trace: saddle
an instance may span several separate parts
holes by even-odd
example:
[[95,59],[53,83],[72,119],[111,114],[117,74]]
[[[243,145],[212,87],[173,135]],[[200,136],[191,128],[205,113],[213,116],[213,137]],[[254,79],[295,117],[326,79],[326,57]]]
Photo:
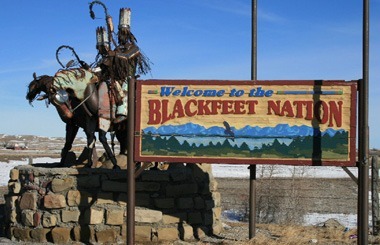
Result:
[[[102,81],[96,84],[88,84],[88,85],[85,91],[85,95],[87,99],[85,103],[85,107],[87,107],[90,113],[98,115],[99,119],[99,127],[102,129],[109,129],[111,122],[114,122],[120,109],[126,111],[122,114],[126,114],[127,104],[127,95],[123,91],[120,85],[116,81],[115,84],[117,86],[112,86],[107,82]],[[122,109],[118,108],[122,107]]]

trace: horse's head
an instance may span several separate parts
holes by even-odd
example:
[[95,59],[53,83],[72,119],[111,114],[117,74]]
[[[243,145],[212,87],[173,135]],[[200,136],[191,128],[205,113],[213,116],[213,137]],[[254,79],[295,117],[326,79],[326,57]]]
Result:
[[[52,103],[56,108],[62,119],[65,121],[73,116],[69,99],[69,95],[65,90],[61,89],[57,89],[54,85],[54,77],[45,75],[37,77],[35,73],[33,75],[34,80],[28,85],[28,91],[26,97],[30,104],[37,98],[39,100],[48,99],[50,103]],[[45,93],[41,95],[41,93]]]
[[34,72],[33,77],[33,81],[28,85],[28,89],[27,93],[26,98],[29,102],[31,104],[41,92],[42,92],[46,93],[38,98],[40,100],[48,98],[49,89],[52,87],[53,81],[53,77],[47,75],[39,76],[38,78]]

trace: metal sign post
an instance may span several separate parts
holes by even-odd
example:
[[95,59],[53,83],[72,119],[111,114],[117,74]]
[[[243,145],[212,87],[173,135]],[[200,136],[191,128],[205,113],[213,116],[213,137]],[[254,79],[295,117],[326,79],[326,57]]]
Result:
[[[256,234],[256,169],[257,169],[255,164],[251,164],[249,168],[250,174],[249,188],[250,192],[249,197],[249,239],[253,238]],[[251,80],[257,80],[257,0],[252,0],[252,38],[251,43],[252,41],[251,54]]]
[[363,245],[368,243],[368,228],[369,188],[369,136],[368,115],[369,73],[369,0],[363,0],[363,49],[362,56],[363,54],[362,67],[362,79],[359,84],[359,123],[358,127],[359,131],[358,135],[359,143],[358,148],[359,152],[358,173],[359,174],[358,197],[358,244]]
[[128,199],[127,208],[127,244],[133,245],[135,240],[135,175],[134,177],[135,172],[134,151],[134,139],[135,117],[135,82],[136,82],[134,78],[129,79],[128,94],[128,146],[127,152],[128,150],[127,161],[127,201]]
[[[359,122],[358,126],[359,130],[358,139],[359,144],[358,147],[359,153],[358,170],[359,174],[358,179],[358,211],[357,215],[358,227],[358,244],[368,244],[368,208],[369,204],[368,200],[369,196],[369,137],[368,114],[369,70],[369,0],[363,0],[363,45],[362,78],[359,85]],[[250,194],[249,237],[250,239],[255,236],[255,227],[256,223],[255,214],[255,194],[256,188],[255,184],[256,178],[256,165],[250,165]],[[251,79],[256,81],[257,77],[257,8],[257,0],[252,0],[252,58]]]

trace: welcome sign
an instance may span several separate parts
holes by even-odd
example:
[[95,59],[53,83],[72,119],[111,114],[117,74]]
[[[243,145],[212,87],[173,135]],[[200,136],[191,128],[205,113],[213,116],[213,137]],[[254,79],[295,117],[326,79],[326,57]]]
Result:
[[137,82],[136,99],[137,97],[135,144],[135,161],[152,161],[202,163],[274,164],[351,166],[355,166],[356,106],[356,81],[249,81],[167,80],[143,80]]

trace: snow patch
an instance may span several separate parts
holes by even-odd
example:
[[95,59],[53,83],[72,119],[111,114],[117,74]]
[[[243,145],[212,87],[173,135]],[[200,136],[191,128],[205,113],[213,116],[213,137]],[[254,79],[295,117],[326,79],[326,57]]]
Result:
[[[21,165],[25,165],[29,164],[30,159],[24,159],[22,160],[11,160],[8,162],[0,162],[0,186],[6,186],[8,185],[10,170],[17,166]],[[34,158],[32,159],[33,163],[53,163],[61,161],[59,160],[61,159],[46,157],[40,157],[38,158]]]
[[[326,221],[330,219],[334,219],[338,221],[339,223],[345,227],[352,228],[358,227],[357,226],[357,215],[355,214],[348,214],[330,213],[326,214],[316,213],[309,213],[305,215],[304,216],[304,225],[313,225],[313,226],[322,224]],[[371,215],[369,218],[369,222],[370,226],[372,224],[371,219]]]
[[[286,178],[294,177],[317,178],[349,178],[348,174],[340,167],[316,166],[295,166],[273,165],[258,165],[257,167],[256,176],[259,178],[277,177]],[[214,177],[221,178],[249,178],[249,172],[248,165],[228,164],[212,164],[212,168]],[[348,168],[357,178],[358,172],[356,167],[350,167]]]

